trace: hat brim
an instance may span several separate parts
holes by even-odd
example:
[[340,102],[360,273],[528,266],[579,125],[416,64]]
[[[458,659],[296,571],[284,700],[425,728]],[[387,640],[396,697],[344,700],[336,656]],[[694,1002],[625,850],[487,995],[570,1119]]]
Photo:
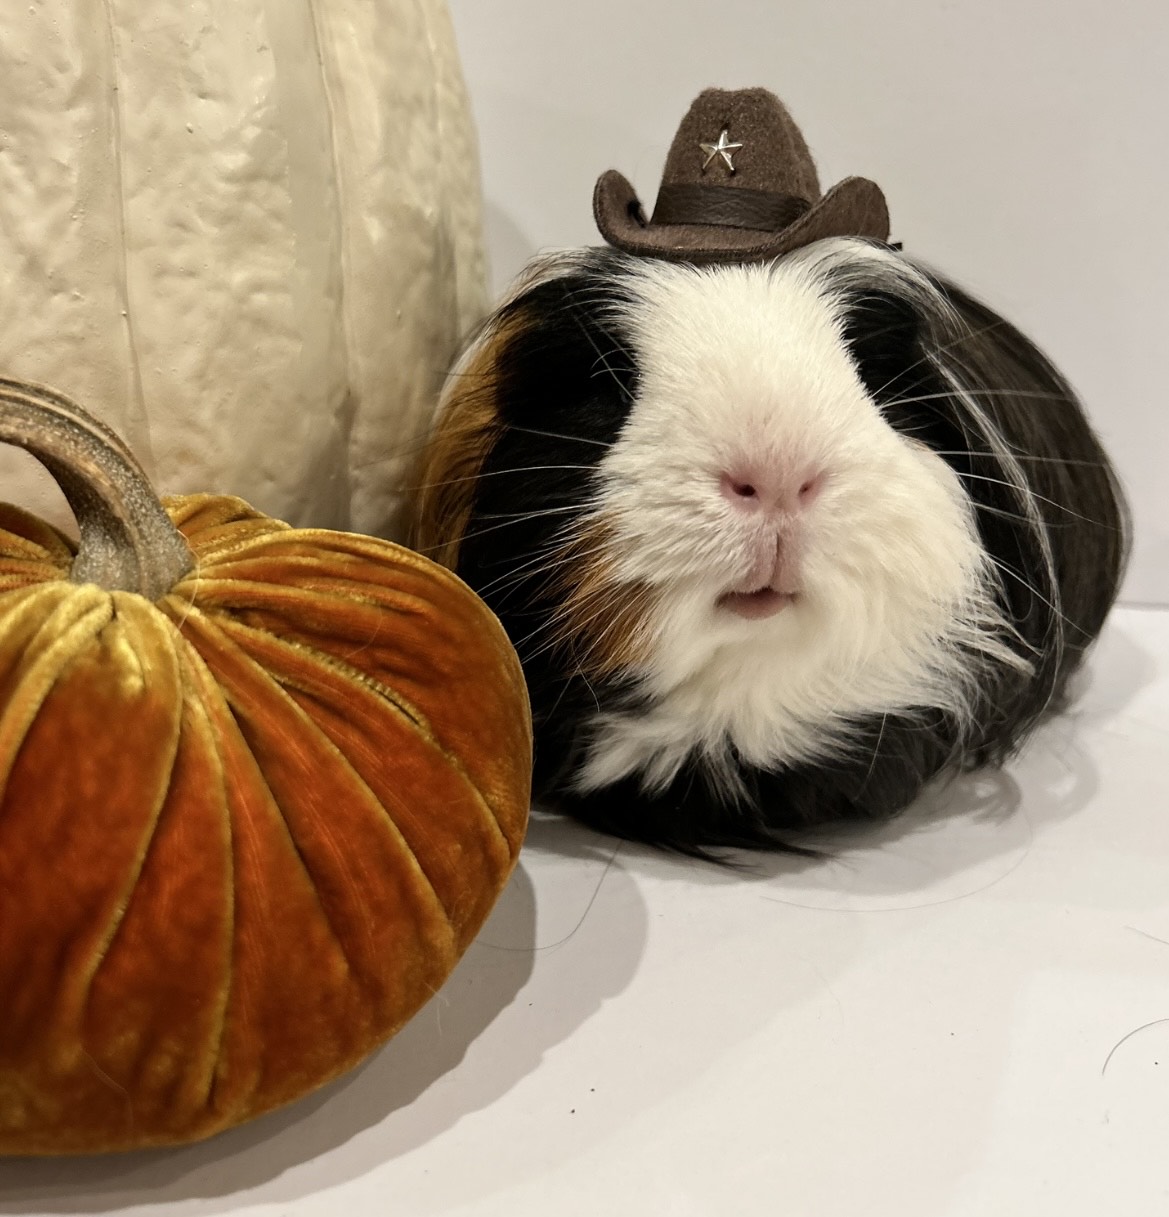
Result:
[[887,241],[890,233],[889,213],[882,191],[872,180],[852,176],[837,184],[795,222],[776,232],[701,224],[651,224],[644,221],[644,213],[633,187],[621,173],[610,169],[598,179],[594,193],[594,217],[606,242],[629,253],[687,262],[757,261],[769,259],[824,238],[851,236]]

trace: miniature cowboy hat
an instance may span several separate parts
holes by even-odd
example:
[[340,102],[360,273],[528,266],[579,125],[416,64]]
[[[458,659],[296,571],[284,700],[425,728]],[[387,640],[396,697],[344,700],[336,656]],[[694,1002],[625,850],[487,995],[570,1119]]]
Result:
[[799,130],[781,101],[766,89],[757,88],[737,91],[707,89],[692,103],[670,147],[652,219],[647,222],[634,189],[622,174],[612,169],[599,177],[594,194],[594,216],[605,241],[627,252],[678,261],[717,262],[766,260],[828,236],[856,236],[886,241],[889,235],[889,216],[883,193],[873,181],[849,176],[822,195],[813,158]]

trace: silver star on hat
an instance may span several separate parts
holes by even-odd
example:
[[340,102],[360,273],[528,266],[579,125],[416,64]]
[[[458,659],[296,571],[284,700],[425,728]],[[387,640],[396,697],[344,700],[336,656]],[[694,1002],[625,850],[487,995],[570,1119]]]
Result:
[[708,154],[702,168],[704,172],[710,164],[717,156],[721,156],[729,173],[735,173],[735,167],[730,153],[743,147],[741,142],[730,142],[728,129],[723,128],[716,144],[702,142],[699,147]]

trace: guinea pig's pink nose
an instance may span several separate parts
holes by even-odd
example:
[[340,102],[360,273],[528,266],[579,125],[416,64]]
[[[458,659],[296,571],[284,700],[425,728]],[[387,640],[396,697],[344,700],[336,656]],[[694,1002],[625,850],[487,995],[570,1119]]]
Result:
[[756,469],[737,469],[732,473],[723,473],[720,479],[720,489],[724,497],[739,509],[747,511],[762,511],[795,514],[807,508],[819,495],[826,480],[825,472],[818,470],[803,470],[793,475]]

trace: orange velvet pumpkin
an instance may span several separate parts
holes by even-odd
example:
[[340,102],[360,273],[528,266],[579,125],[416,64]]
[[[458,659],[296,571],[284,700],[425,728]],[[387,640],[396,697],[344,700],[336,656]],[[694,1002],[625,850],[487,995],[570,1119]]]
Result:
[[79,520],[79,545],[15,507],[0,507],[0,1152],[89,1152],[200,1139],[300,1096],[349,1068],[401,1026],[443,982],[483,921],[513,867],[526,823],[531,755],[530,719],[520,667],[502,629],[486,607],[448,571],[396,545],[356,535],[289,528],[228,497],[191,496],[158,504],[124,444],[68,400],[17,382],[0,381],[0,438],[32,450],[58,478]]

